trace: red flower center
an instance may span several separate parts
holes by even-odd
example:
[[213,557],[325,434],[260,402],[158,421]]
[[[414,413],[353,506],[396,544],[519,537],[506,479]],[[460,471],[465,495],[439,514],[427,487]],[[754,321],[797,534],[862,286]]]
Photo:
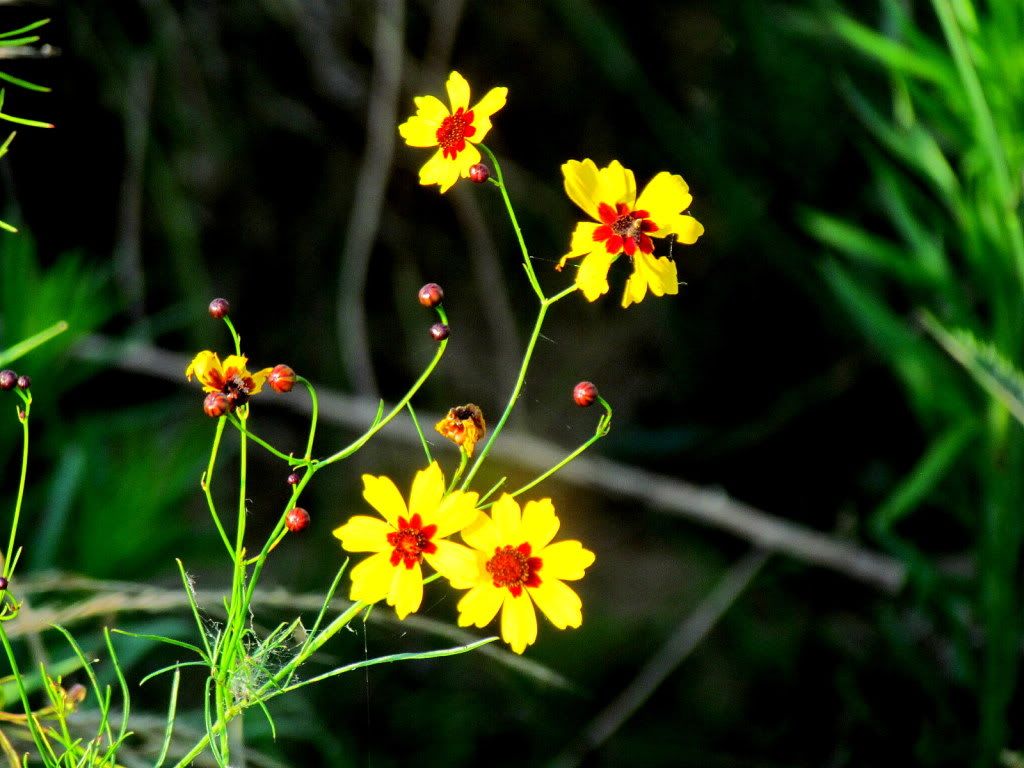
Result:
[[466,112],[461,106],[454,114],[445,118],[437,130],[436,135],[438,143],[442,148],[444,157],[455,159],[458,153],[464,150],[466,145],[465,139],[476,134],[476,128],[472,124],[474,117],[472,110]]
[[510,545],[503,547],[496,547],[494,556],[486,563],[486,569],[492,576],[494,586],[498,588],[507,587],[513,596],[517,597],[521,595],[523,587],[538,587],[542,583],[538,573],[542,566],[542,559],[535,557],[531,557],[531,547],[529,543],[524,543],[515,548]]
[[624,251],[631,259],[638,249],[643,253],[649,254],[653,252],[653,243],[647,233],[657,231],[658,227],[650,218],[647,210],[630,210],[626,204],[620,202],[614,208],[606,203],[600,203],[598,211],[602,224],[594,230],[593,239],[597,242],[604,242],[607,252],[614,255]]
[[414,565],[422,560],[422,554],[433,554],[437,549],[437,545],[430,540],[437,531],[437,525],[433,524],[423,527],[421,517],[417,512],[408,521],[403,517],[398,518],[398,530],[388,533],[387,538],[388,543],[394,547],[390,560],[391,566],[397,566],[400,562],[404,562],[406,568],[411,569]]

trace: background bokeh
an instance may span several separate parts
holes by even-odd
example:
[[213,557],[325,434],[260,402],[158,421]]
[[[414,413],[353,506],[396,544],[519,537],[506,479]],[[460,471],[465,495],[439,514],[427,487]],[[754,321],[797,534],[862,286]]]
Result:
[[[1018,552],[1020,429],[920,330],[919,307],[991,338],[1010,361],[1021,357],[1020,286],[998,268],[1004,207],[986,218],[987,156],[975,147],[943,32],[943,2],[912,9],[894,1],[850,9],[816,2],[436,1],[71,0],[47,6],[3,6],[3,27],[48,14],[44,37],[56,55],[10,61],[7,72],[53,86],[49,95],[8,89],[5,111],[56,123],[56,130],[21,129],[2,169],[7,219],[22,229],[0,239],[0,348],[63,318],[72,331],[15,365],[33,376],[35,427],[23,573],[61,572],[176,589],[178,556],[203,590],[223,588],[229,578],[198,485],[212,431],[197,390],[140,348],[190,356],[200,349],[228,350],[227,332],[205,314],[213,296],[229,297],[245,351],[258,366],[283,361],[351,406],[399,398],[434,352],[416,290],[427,280],[443,284],[453,333],[447,356],[414,405],[428,416],[469,400],[500,414],[536,309],[496,190],[460,183],[446,196],[416,184],[424,153],[401,145],[395,130],[419,93],[438,93],[454,67],[481,93],[499,83],[511,93],[487,141],[499,155],[542,283],[554,291],[569,278],[554,271],[578,214],[561,190],[559,164],[570,158],[619,159],[643,180],[664,169],[684,175],[706,233],[695,246],[675,248],[681,294],[619,309],[625,267],[613,270],[611,295],[592,305],[573,297],[554,308],[512,428],[569,450],[590,436],[596,416],[571,404],[572,384],[591,378],[616,409],[612,431],[593,451],[652,485],[683,480],[697,500],[668,502],[649,493],[610,493],[581,476],[546,483],[568,536],[581,538],[599,557],[583,583],[584,627],[564,633],[545,626],[527,657],[559,673],[566,684],[548,683],[479,655],[375,668],[275,701],[276,742],[258,714],[246,722],[254,765],[574,765],[600,766],[989,765],[1020,744]],[[389,429],[348,462],[318,477],[305,498],[314,522],[302,537],[289,537],[264,578],[292,594],[322,592],[341,560],[331,529],[361,507],[360,472],[410,477],[423,456]],[[976,20],[970,53],[992,65],[984,78],[1001,136],[1020,128],[1021,9],[992,2]],[[334,641],[325,662],[427,647],[442,640],[396,622],[376,622]],[[270,529],[287,494],[284,466],[255,450],[251,510],[253,536]],[[103,615],[74,627],[86,646],[104,623],[189,637],[184,611]],[[254,428],[285,450],[301,450],[304,420],[275,401],[254,409]],[[968,214],[956,215],[899,137],[948,157]],[[731,499],[767,513],[726,530],[685,511],[731,505]],[[507,451],[488,463],[479,483],[528,481],[530,462]],[[747,574],[687,654],[671,645],[708,614],[706,600]],[[802,535],[848,554],[868,553],[861,577],[822,563]],[[0,429],[1,489],[14,492],[18,434],[14,421]],[[174,658],[125,640],[133,680]],[[104,584],[34,593],[32,604],[69,606]],[[424,604],[427,617],[454,623],[455,599],[437,588]],[[159,681],[136,691],[135,710],[160,714],[167,694]],[[356,435],[352,428],[325,422],[317,441],[323,454]],[[932,244],[941,255],[942,279],[916,275]],[[629,715],[619,695],[648,683],[650,691]],[[588,751],[608,706],[623,716]],[[785,522],[774,539],[753,522]],[[453,468],[456,454],[435,438],[435,448]],[[268,606],[264,626],[292,615]],[[772,554],[752,570],[755,543]],[[662,680],[647,662],[668,658]]]

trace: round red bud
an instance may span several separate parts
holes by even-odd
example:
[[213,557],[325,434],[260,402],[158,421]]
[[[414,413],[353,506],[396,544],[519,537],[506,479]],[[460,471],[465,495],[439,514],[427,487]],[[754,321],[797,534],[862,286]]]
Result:
[[573,388],[573,399],[576,404],[581,407],[588,407],[594,403],[598,396],[598,391],[596,386],[587,380],[579,383]]
[[28,390],[31,386],[31,378],[27,375],[22,375],[18,377],[17,382],[17,388],[24,390]]
[[267,379],[268,385],[277,392],[282,393],[286,393],[291,391],[296,380],[296,374],[292,368],[284,364],[278,364],[272,370]]
[[295,507],[288,512],[286,518],[286,526],[288,530],[294,533],[298,533],[306,528],[310,521],[310,514],[304,509],[299,507]]
[[204,400],[203,407],[205,414],[212,418],[217,418],[229,412],[232,407],[231,403],[227,397],[221,392],[213,392],[208,394]]
[[227,316],[230,310],[230,305],[227,299],[221,298],[215,298],[210,303],[208,309],[210,316],[216,319],[221,319]]
[[450,334],[450,329],[448,325],[439,322],[432,325],[430,329],[430,336],[436,341],[440,342],[448,338]]
[[8,579],[4,577],[0,576],[0,591],[6,590],[9,584]]
[[299,474],[294,472],[289,474],[286,480],[287,484],[294,486],[300,482],[301,478]]
[[426,307],[431,308],[435,307],[443,301],[444,295],[441,286],[435,283],[428,283],[421,288],[418,295],[418,299],[421,304]]
[[485,163],[478,163],[470,167],[469,172],[469,177],[472,182],[479,184],[485,183],[490,177],[490,169]]
[[4,391],[8,391],[12,389],[16,386],[18,380],[18,376],[14,370],[7,369],[0,371],[0,390]]

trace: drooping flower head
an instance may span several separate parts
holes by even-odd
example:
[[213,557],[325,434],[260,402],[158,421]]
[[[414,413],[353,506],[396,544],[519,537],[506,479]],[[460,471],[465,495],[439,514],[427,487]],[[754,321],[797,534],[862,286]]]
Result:
[[472,522],[480,513],[475,509],[478,493],[458,491],[446,495],[443,475],[437,461],[415,475],[407,505],[393,481],[385,476],[363,475],[364,498],[384,519],[358,514],[332,532],[346,551],[374,553],[351,570],[351,600],[373,603],[385,598],[401,619],[420,608],[423,592],[422,561],[426,562],[459,589],[466,589],[476,583],[477,560],[469,548],[446,539]]
[[437,98],[431,95],[417,97],[413,100],[418,111],[399,127],[399,133],[410,147],[438,147],[437,151],[419,171],[419,180],[422,185],[439,184],[441,193],[445,192],[460,178],[469,178],[470,168],[481,161],[481,155],[475,145],[482,141],[491,127],[490,117],[504,106],[507,98],[507,87],[494,87],[470,109],[470,88],[468,82],[456,71],[452,71],[446,84],[450,110]]
[[676,242],[692,245],[705,230],[695,218],[683,213],[693,201],[687,185],[681,176],[663,172],[657,174],[637,197],[634,173],[615,160],[600,170],[590,158],[580,161],[570,160],[562,166],[565,190],[572,201],[598,223],[578,222],[572,236],[570,250],[559,262],[557,269],[561,269],[569,258],[584,257],[574,280],[590,302],[609,291],[607,277],[611,264],[624,253],[634,266],[622,299],[622,307],[641,301],[649,290],[655,296],[678,293],[677,268],[673,260],[664,256],[655,257],[653,239],[674,236]]
[[490,516],[482,512],[475,522],[462,531],[462,537],[475,550],[479,565],[477,583],[458,602],[459,626],[485,626],[501,611],[501,635],[515,653],[521,653],[537,639],[537,623],[534,605],[558,628],[579,627],[582,622],[582,601],[563,581],[580,579],[596,557],[575,539],[551,543],[560,525],[550,498],[527,502],[522,511],[512,495],[504,494],[493,506]]
[[435,426],[436,431],[462,448],[468,457],[472,457],[476,443],[486,434],[486,426],[481,409],[475,404],[470,403],[465,405],[451,408],[444,419],[438,422]]
[[222,363],[216,353],[205,349],[196,355],[185,371],[188,380],[195,376],[203,386],[204,391],[208,393],[221,393],[226,399],[229,410],[245,404],[251,396],[259,393],[272,369],[268,367],[253,373],[247,370],[247,357],[239,355],[229,355]]

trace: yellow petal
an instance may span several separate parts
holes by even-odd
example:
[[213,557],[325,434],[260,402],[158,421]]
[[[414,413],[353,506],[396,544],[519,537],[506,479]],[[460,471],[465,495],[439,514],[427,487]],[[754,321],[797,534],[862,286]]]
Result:
[[570,580],[577,580],[583,577],[585,569],[591,565],[595,559],[594,553],[584,548],[580,542],[575,540],[568,540],[555,543],[538,552],[532,553],[542,560],[540,575],[542,582],[555,579]]
[[474,587],[461,598],[457,606],[459,612],[458,625],[462,627],[473,625],[482,628],[492,621],[502,605],[503,597],[507,592],[494,587],[489,581]]
[[244,356],[232,354],[226,357],[222,365],[222,369],[226,375],[228,371],[234,369],[235,372],[239,374],[248,373],[246,369],[248,358]]
[[598,171],[597,195],[599,200],[613,206],[621,201],[631,208],[635,207],[636,188],[634,175],[632,171],[624,167],[617,161],[613,160],[609,165]]
[[461,536],[466,543],[490,557],[500,544],[498,537],[498,528],[486,513],[480,512],[475,520],[465,528],[461,530]]
[[504,87],[497,87],[492,89],[472,108],[473,117],[472,125],[477,129],[473,136],[468,138],[469,142],[480,143],[492,127],[490,117],[504,107],[507,99],[508,89]]
[[449,98],[451,106],[451,111],[453,114],[460,108],[467,110],[469,109],[470,89],[469,84],[461,74],[456,71],[452,71],[446,84],[446,88]]
[[220,363],[217,354],[208,350],[204,350],[197,354],[186,369],[185,375],[190,382],[194,374],[201,383],[206,377],[209,370],[213,369],[220,370]]
[[397,617],[402,620],[410,613],[415,612],[421,605],[423,593],[423,584],[422,571],[419,563],[415,563],[412,568],[407,568],[402,564],[393,568],[394,575],[387,598],[387,603],[395,608]]
[[440,503],[445,490],[443,474],[437,461],[433,461],[426,469],[418,471],[414,478],[409,499],[409,515],[419,514],[425,525],[433,522],[434,515]]
[[531,600],[525,591],[517,598],[507,591],[503,604],[501,619],[501,636],[511,647],[515,653],[522,654],[527,646],[535,642],[537,635],[537,625],[536,614]]
[[692,204],[692,196],[688,191],[688,186],[681,176],[661,171],[645,187],[636,203],[636,208],[648,211],[649,217],[660,228],[650,235],[660,237],[665,236],[678,215]]
[[582,602],[578,595],[569,587],[557,579],[543,580],[539,587],[526,588],[537,606],[554,626],[560,629],[580,627],[582,620]]
[[677,235],[677,241],[687,245],[695,243],[698,238],[704,233],[704,227],[694,217],[687,215],[681,215],[674,218],[674,220],[670,223],[671,231]]
[[576,283],[588,301],[594,301],[609,290],[609,285],[607,279],[608,272],[617,255],[609,255],[602,244],[595,243],[594,248],[584,259],[580,265],[575,278]]
[[551,498],[527,502],[523,508],[522,527],[525,539],[529,542],[534,552],[539,551],[549,544],[559,529],[559,521],[555,514]]
[[444,498],[436,511],[430,517],[428,524],[433,523],[439,526],[435,538],[445,538],[458,531],[462,530],[475,521],[481,513],[475,508],[479,495],[475,492],[456,491]]
[[440,124],[416,115],[409,118],[399,126],[399,134],[405,141],[407,145],[414,147],[430,147],[438,145],[437,132]]
[[393,527],[381,519],[362,515],[355,515],[345,524],[333,530],[333,535],[341,541],[341,546],[346,550],[352,552],[380,552],[393,549],[387,540],[388,534],[394,531]]
[[419,184],[424,185],[436,184],[441,186],[441,193],[445,192],[458,180],[460,173],[460,163],[458,159],[453,160],[444,156],[443,151],[439,149],[421,168],[419,174]]
[[[464,149],[460,151],[454,161],[458,165],[459,171],[460,178],[468,178],[470,169],[474,165],[482,161],[481,155],[478,149],[472,143],[467,143]],[[445,187],[441,191],[443,194],[449,187]]]
[[497,529],[498,546],[510,545],[515,547],[524,542],[521,523],[521,515],[519,505],[511,495],[504,493],[493,506],[491,510],[491,515]]
[[350,593],[350,599],[354,601],[363,601],[367,603],[374,603],[384,598],[390,591],[395,569],[390,563],[388,553],[379,553],[367,558],[354,567],[351,572],[352,586]]
[[365,473],[362,477],[364,485],[363,497],[374,509],[378,511],[393,528],[398,529],[398,516],[409,517],[405,502],[393,481],[385,476],[376,477]]
[[480,580],[480,566],[476,552],[463,545],[446,540],[435,540],[437,550],[431,554],[424,554],[424,559],[439,573],[450,582],[454,589],[468,589],[477,585]]
[[570,160],[561,166],[564,179],[564,187],[567,195],[574,203],[595,220],[599,221],[598,206],[603,201],[598,198],[598,170],[596,164],[588,158],[582,161]]
[[597,247],[603,248],[603,246],[595,242],[593,236],[594,231],[598,228],[599,224],[588,222],[579,222],[573,232],[571,239],[570,250],[560,260],[556,269],[562,269],[567,259],[576,258],[591,252]]
[[273,369],[271,366],[251,374],[254,384],[252,390],[250,391],[250,395],[254,395],[260,392],[268,376],[269,376]]
[[639,252],[634,255],[634,271],[627,282],[622,302],[624,308],[641,301],[649,288],[652,294],[656,296],[661,296],[666,294],[673,295],[678,293],[678,282],[675,262],[665,257],[656,258],[652,255]]

